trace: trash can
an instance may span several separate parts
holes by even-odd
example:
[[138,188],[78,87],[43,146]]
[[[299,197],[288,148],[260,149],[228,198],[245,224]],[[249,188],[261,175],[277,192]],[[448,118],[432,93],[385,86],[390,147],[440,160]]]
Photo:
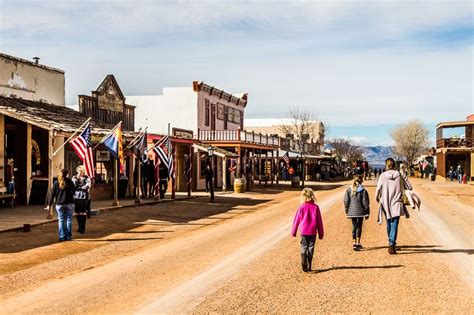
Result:
[[291,180],[291,187],[298,188],[296,187],[300,187],[300,177],[298,176],[293,176]]

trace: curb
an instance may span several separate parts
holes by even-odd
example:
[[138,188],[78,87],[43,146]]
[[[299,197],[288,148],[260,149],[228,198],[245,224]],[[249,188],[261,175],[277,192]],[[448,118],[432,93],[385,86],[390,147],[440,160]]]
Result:
[[[187,196],[182,198],[176,199],[166,199],[134,204],[104,207],[91,210],[91,216],[97,216],[103,213],[109,212],[122,209],[143,206],[154,205],[164,203],[174,202],[178,202],[184,200],[189,200],[197,197],[195,196],[191,196],[189,197]],[[51,219],[51,220],[43,222],[38,223],[30,224],[29,223],[30,227],[40,226],[50,224],[58,221],[58,219]],[[0,230],[0,234],[3,233],[19,231],[23,231],[23,226],[12,228],[9,229]]]

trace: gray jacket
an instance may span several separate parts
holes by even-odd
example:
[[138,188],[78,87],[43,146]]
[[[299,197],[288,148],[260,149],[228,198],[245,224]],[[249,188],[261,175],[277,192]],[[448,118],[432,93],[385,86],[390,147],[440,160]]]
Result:
[[352,188],[350,186],[346,191],[344,197],[344,201],[345,211],[348,218],[360,217],[364,217],[370,214],[369,199],[368,193],[362,185],[359,185],[356,190],[356,192],[353,196],[352,192]]

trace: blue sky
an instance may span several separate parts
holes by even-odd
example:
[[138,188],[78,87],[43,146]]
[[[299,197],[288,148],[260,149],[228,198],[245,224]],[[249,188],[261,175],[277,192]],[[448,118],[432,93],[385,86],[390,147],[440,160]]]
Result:
[[160,94],[164,86],[190,86],[193,80],[202,80],[230,92],[249,91],[249,103],[246,110],[247,118],[280,118],[288,116],[289,106],[313,111],[331,127],[331,136],[345,136],[369,144],[386,144],[390,142],[389,131],[393,126],[409,119],[419,119],[431,127],[444,120],[463,120],[473,110],[473,41],[473,5],[471,1],[207,1],[153,1],[149,0],[117,1],[49,1],[0,0],[0,50],[5,53],[29,59],[35,56],[41,57],[41,63],[66,70],[66,104],[77,104],[77,94],[90,94],[108,73],[114,74],[126,95]]

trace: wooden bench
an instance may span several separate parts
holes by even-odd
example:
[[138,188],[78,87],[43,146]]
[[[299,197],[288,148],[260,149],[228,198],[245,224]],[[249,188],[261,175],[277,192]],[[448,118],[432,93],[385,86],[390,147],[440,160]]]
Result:
[[0,187],[0,200],[6,200],[10,199],[12,209],[14,206],[15,208],[15,203],[16,195],[14,194],[7,193],[7,188],[5,187]]

